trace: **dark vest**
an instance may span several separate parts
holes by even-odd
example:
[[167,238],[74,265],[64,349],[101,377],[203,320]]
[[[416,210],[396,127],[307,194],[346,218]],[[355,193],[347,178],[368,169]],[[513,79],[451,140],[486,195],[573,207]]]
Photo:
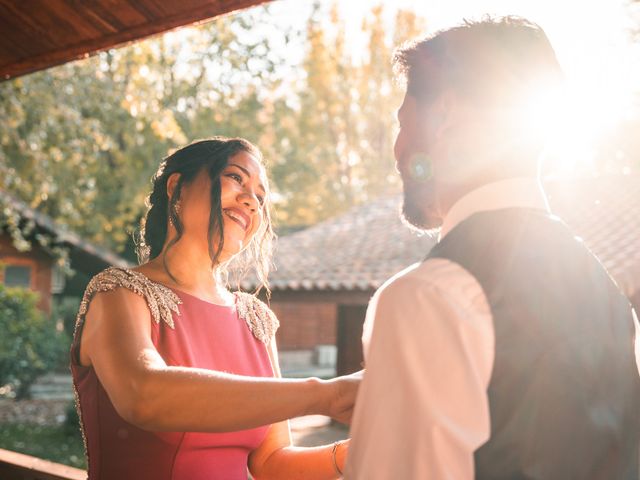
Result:
[[631,306],[600,263],[560,220],[541,211],[515,208],[475,214],[452,230],[429,254],[427,258],[445,258],[460,265],[478,280],[490,304],[495,328],[495,361],[488,392],[491,421],[491,438],[475,454],[476,479],[491,480],[567,480],[580,479],[617,480],[638,479],[638,458],[640,423],[640,380],[635,361],[633,342],[634,330]]

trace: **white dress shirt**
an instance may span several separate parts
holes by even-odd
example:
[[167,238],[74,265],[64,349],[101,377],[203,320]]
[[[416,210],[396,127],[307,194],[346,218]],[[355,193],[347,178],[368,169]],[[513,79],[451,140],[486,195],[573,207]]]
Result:
[[[365,373],[358,395],[351,431],[351,441],[344,478],[351,480],[412,480],[416,479],[463,480],[474,478],[474,452],[490,438],[490,416],[487,392],[494,363],[494,326],[489,304],[480,285],[474,277],[457,264],[445,259],[434,258],[412,266],[394,276],[377,291],[369,304],[363,334]],[[452,207],[443,222],[441,238],[447,235],[454,227],[474,213],[513,207],[549,210],[546,198],[538,182],[529,178],[519,178],[488,184],[467,194]]]

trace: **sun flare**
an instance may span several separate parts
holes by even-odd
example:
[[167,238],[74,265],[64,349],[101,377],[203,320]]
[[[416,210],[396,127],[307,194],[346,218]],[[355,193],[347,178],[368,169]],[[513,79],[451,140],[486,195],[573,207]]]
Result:
[[[620,123],[638,113],[636,102],[640,80],[640,50],[633,38],[632,27],[637,20],[640,7],[624,0],[594,0],[587,2],[576,0],[467,0],[452,0],[445,2],[425,2],[414,0],[390,0],[386,2],[387,9],[404,8],[413,9],[427,20],[428,34],[459,23],[465,18],[478,18],[486,14],[523,16],[539,24],[547,33],[564,71],[566,79],[562,93],[551,102],[540,102],[539,91],[527,99],[525,111],[533,134],[547,133],[548,140],[544,166],[546,175],[557,176],[593,174],[593,163],[600,145],[610,139]],[[366,2],[352,2],[348,8],[350,17],[357,16],[355,10]]]

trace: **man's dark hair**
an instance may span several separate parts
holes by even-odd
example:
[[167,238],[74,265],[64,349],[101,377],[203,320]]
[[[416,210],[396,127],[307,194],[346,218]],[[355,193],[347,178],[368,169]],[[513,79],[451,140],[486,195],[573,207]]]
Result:
[[529,95],[532,90],[550,87],[555,88],[561,84],[563,75],[554,51],[544,31],[536,24],[519,17],[508,16],[499,18],[485,17],[478,21],[465,21],[462,25],[438,32],[431,36],[404,45],[395,52],[393,61],[396,71],[407,80],[408,93],[420,100],[428,100],[447,88],[452,88],[456,93],[469,99],[497,108],[509,108],[521,104],[524,96]]

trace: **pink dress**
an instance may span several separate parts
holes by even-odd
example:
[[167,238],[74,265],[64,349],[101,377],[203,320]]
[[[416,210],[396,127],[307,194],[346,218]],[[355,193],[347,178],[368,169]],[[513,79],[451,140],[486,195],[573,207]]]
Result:
[[249,453],[258,447],[265,438],[268,426],[230,433],[156,432],[145,431],[127,422],[118,415],[92,367],[84,367],[79,364],[79,342],[85,315],[92,297],[97,292],[111,290],[120,286],[133,290],[146,299],[152,313],[152,341],[167,365],[203,368],[250,376],[270,377],[274,374],[265,344],[275,332],[277,320],[264,304],[248,294],[236,294],[236,306],[219,306],[151,281],[142,274],[130,270],[110,268],[93,278],[88,287],[79,312],[71,352],[71,368],[87,455],[89,480],[124,480],[128,479],[179,480],[244,480],[248,479],[247,462]]

